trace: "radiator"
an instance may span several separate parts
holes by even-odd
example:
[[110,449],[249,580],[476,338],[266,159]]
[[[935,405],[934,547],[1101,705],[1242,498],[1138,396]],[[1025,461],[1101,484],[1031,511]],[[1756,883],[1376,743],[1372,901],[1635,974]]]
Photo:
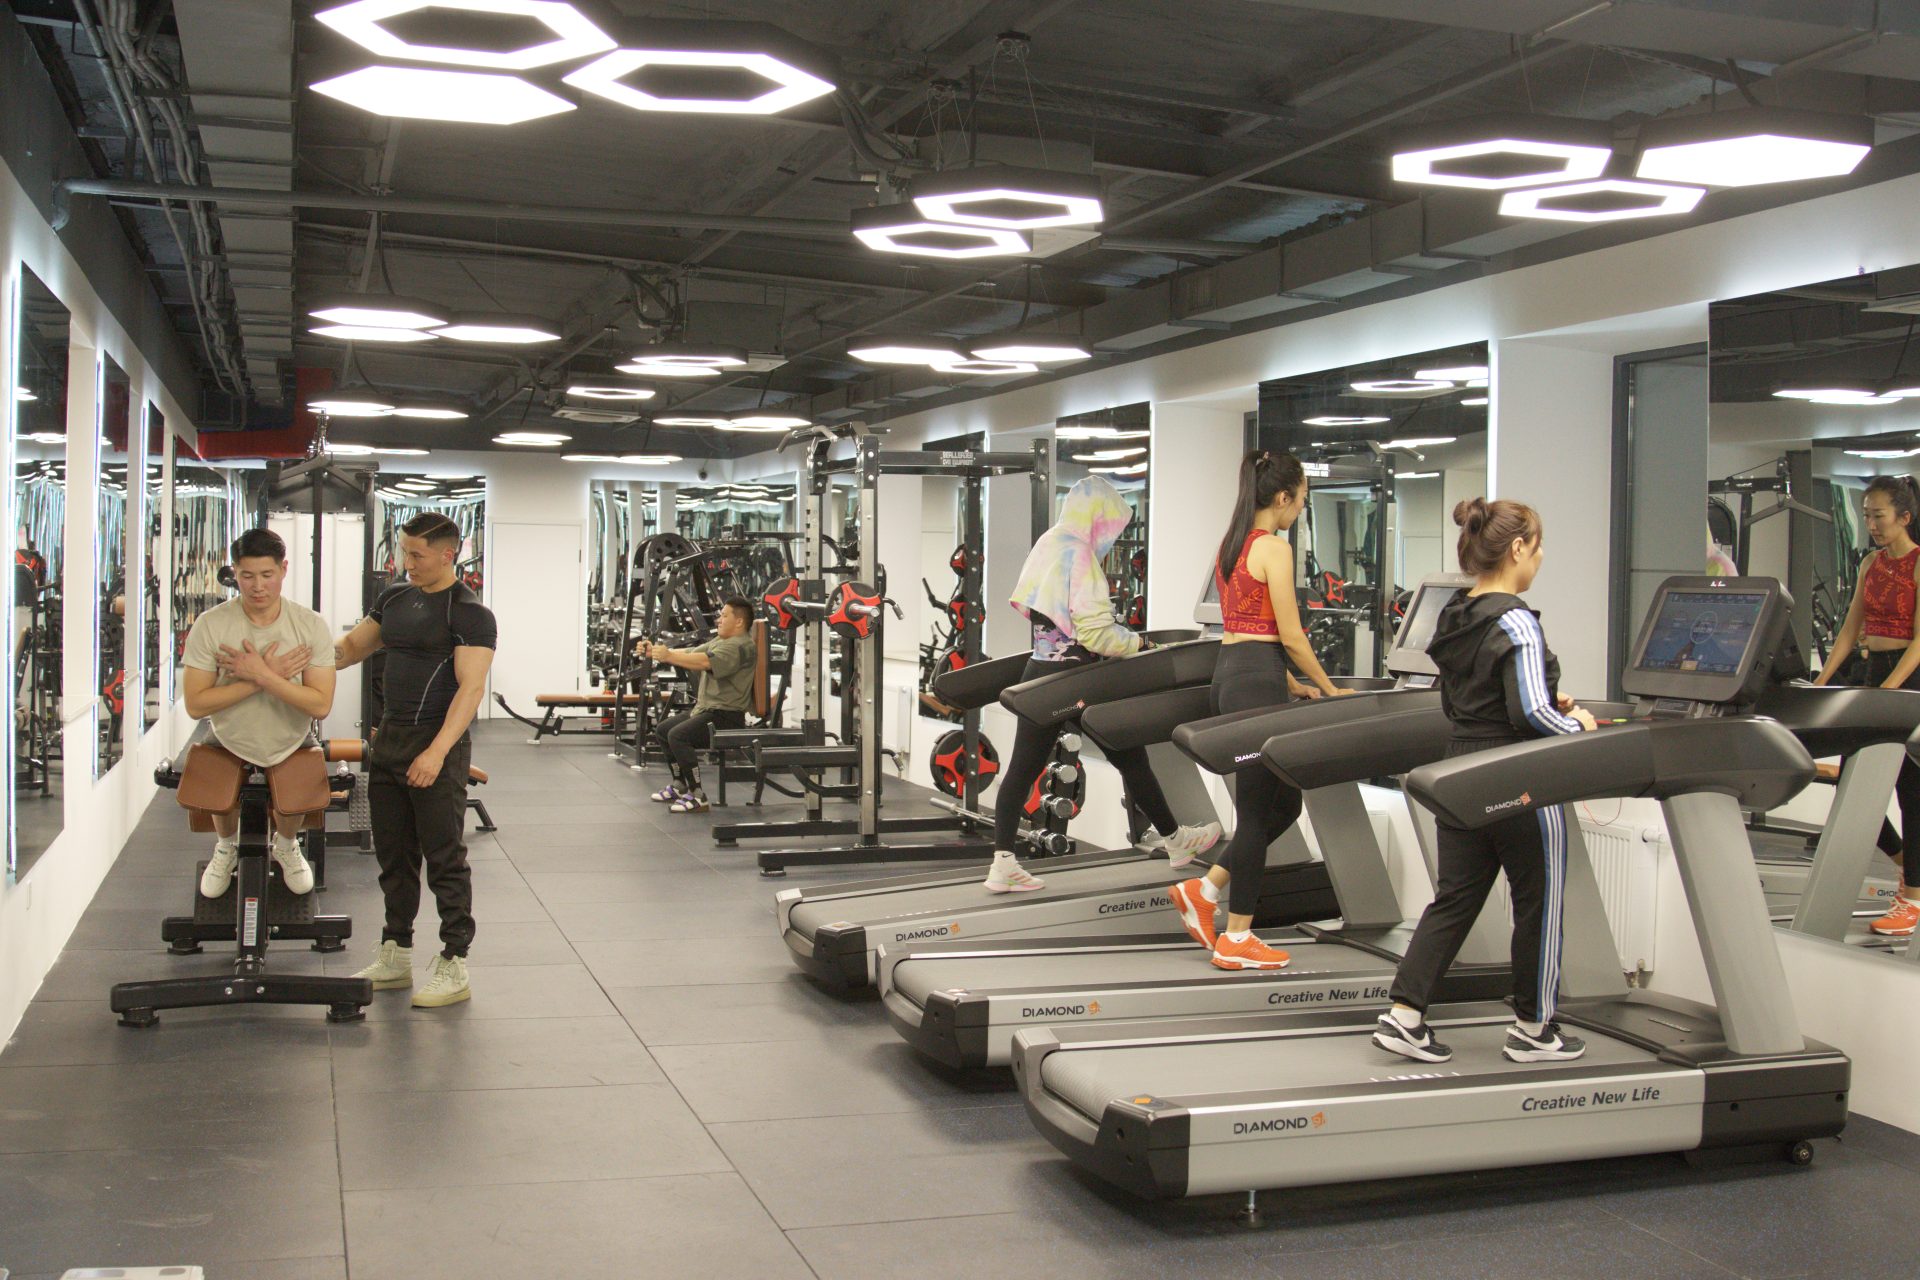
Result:
[[[1582,814],[1579,825],[1611,930],[1619,950],[1622,972],[1653,972],[1656,964],[1655,947],[1659,902],[1659,856],[1664,836],[1634,823],[1596,823]],[[1504,876],[1497,880],[1493,898],[1499,910],[1511,921],[1511,901]]]

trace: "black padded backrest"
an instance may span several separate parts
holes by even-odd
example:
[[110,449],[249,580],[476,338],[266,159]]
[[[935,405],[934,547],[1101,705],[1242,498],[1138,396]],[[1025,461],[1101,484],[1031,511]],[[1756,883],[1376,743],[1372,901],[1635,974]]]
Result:
[[958,670],[941,673],[933,682],[933,693],[945,704],[963,711],[986,706],[996,701],[1006,689],[1018,683],[1030,658],[1029,654],[1022,653],[996,659],[981,659]]
[[1000,695],[1001,704],[1021,719],[1046,729],[1076,720],[1088,707],[1151,693],[1210,683],[1222,642],[1211,639],[1158,648],[1124,658],[1094,661],[1011,687]]
[[[1182,726],[1174,731],[1172,742],[1209,772],[1226,774],[1254,764],[1270,737],[1320,725],[1360,721],[1401,704],[1396,700],[1417,699],[1415,705],[1439,708],[1438,690],[1404,690],[1361,693],[1312,701],[1295,701],[1269,708],[1238,712]],[[1377,769],[1362,776],[1382,776],[1392,770]]]
[[1847,754],[1873,744],[1904,742],[1920,723],[1920,691],[1871,687],[1820,687],[1808,685],[1786,685],[1769,688],[1760,699],[1754,713],[1777,719],[1796,735],[1814,758]]
[[1210,684],[1159,692],[1090,707],[1081,715],[1080,726],[1087,737],[1105,750],[1122,750],[1169,741],[1178,727],[1189,722],[1207,718],[1211,712],[1212,690]]
[[1357,697],[1317,703],[1262,747],[1263,764],[1283,780],[1305,790],[1400,774],[1445,758],[1452,733],[1451,723],[1440,704],[1437,691],[1392,695],[1379,700],[1370,714],[1340,715]]

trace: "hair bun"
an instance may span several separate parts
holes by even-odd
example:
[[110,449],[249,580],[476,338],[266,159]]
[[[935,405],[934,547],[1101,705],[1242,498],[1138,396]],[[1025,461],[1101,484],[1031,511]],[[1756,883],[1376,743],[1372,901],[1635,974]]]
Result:
[[1488,520],[1488,509],[1484,497],[1477,497],[1456,503],[1453,513],[1453,520],[1456,525],[1463,528],[1470,534],[1477,534]]

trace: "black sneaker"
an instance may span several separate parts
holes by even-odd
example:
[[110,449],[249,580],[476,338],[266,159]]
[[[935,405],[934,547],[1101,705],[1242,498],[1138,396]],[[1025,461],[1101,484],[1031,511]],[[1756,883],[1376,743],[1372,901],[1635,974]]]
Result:
[[1538,1036],[1532,1035],[1517,1023],[1510,1029],[1503,1050],[1504,1057],[1516,1063],[1573,1060],[1583,1056],[1586,1046],[1582,1039],[1562,1034],[1558,1023],[1547,1022]]
[[1424,1021],[1417,1030],[1409,1030],[1389,1013],[1379,1017],[1372,1039],[1374,1045],[1395,1054],[1426,1063],[1445,1063],[1453,1057],[1451,1048],[1437,1041]]

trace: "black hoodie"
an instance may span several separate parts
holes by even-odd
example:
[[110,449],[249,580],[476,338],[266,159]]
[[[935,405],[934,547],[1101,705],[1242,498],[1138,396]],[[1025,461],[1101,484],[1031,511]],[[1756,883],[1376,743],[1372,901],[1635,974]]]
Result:
[[1463,588],[1444,606],[1428,651],[1439,669],[1443,705],[1451,721],[1455,743],[1494,744],[1579,732],[1581,725],[1557,708],[1559,663],[1547,646],[1536,613],[1518,596],[1501,592],[1472,596]]

